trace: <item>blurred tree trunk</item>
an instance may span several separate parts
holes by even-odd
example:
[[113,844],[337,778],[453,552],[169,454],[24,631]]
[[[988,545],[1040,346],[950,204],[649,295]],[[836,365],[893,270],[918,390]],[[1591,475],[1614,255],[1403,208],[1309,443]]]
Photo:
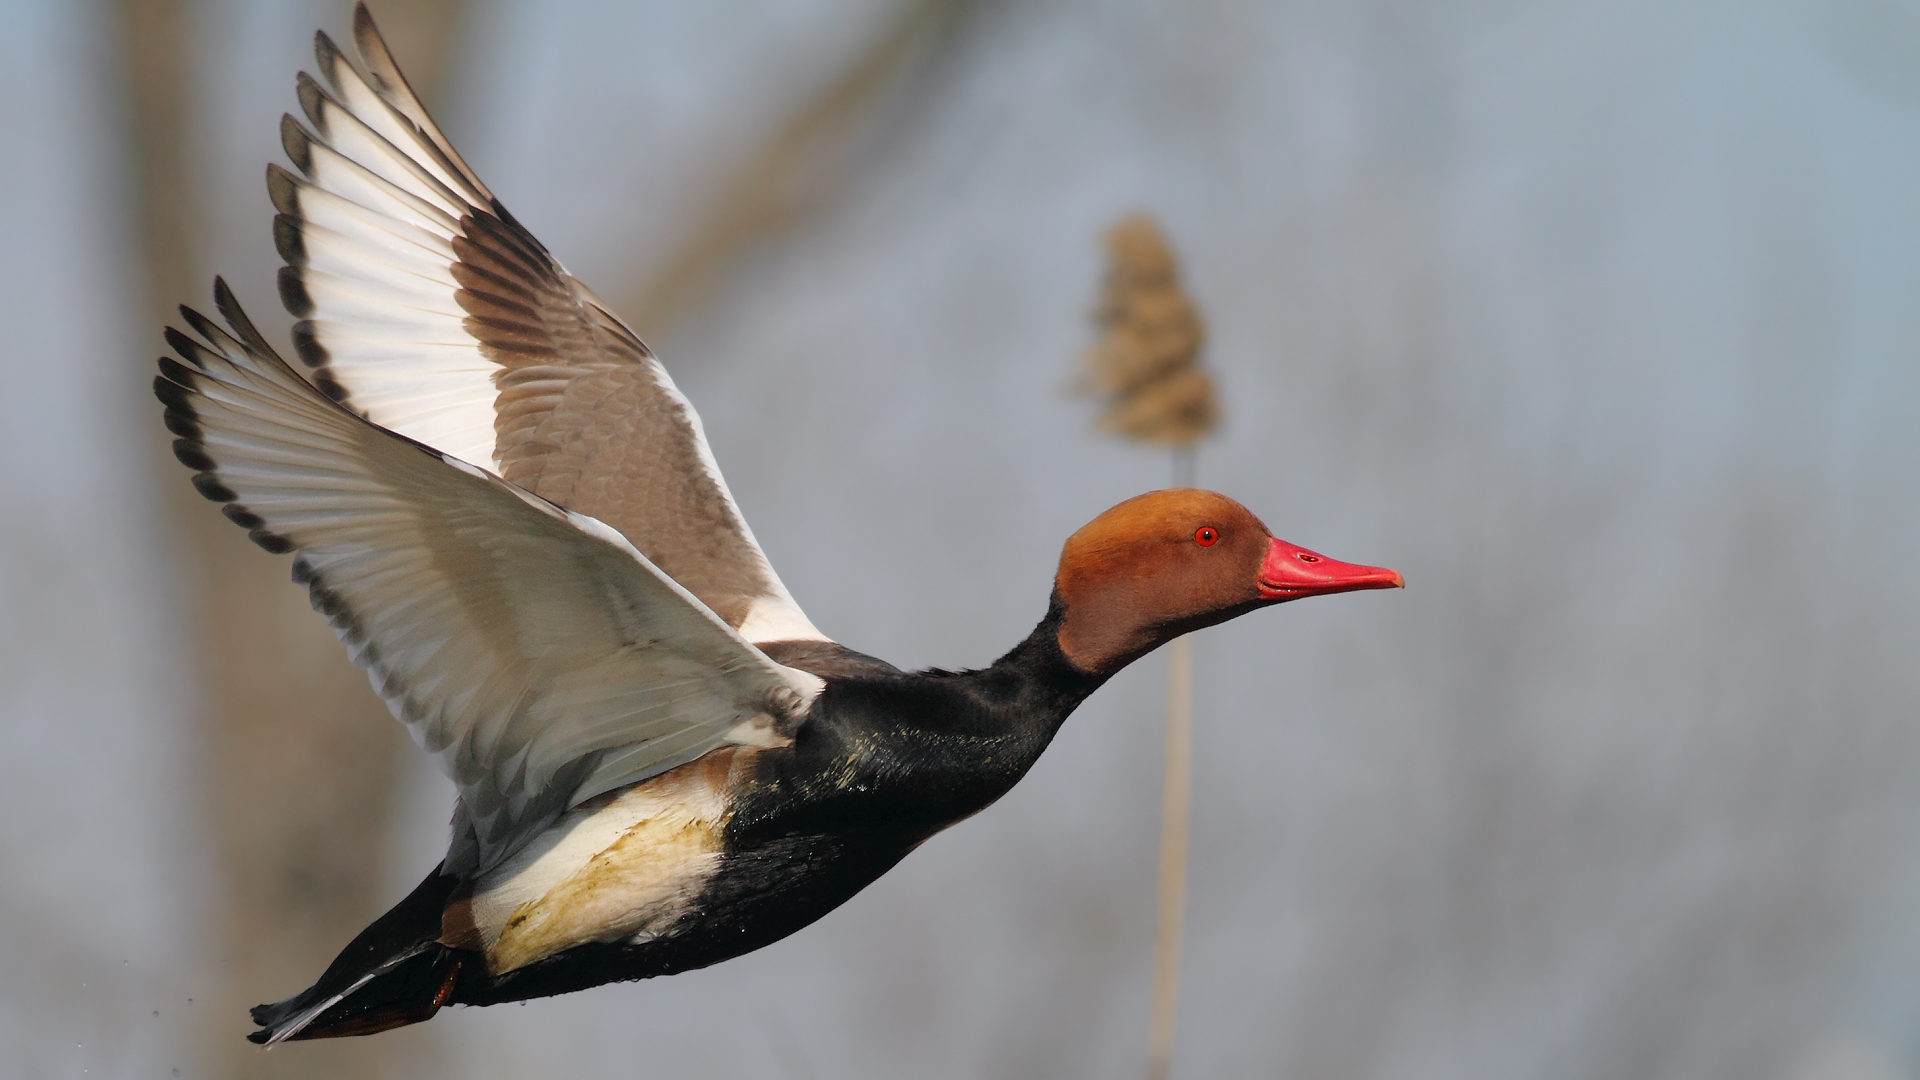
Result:
[[[394,1072],[383,1040],[345,1040],[266,1055],[245,1041],[248,1006],[297,992],[309,984],[353,935],[397,897],[383,895],[387,835],[406,737],[289,576],[288,559],[259,551],[193,491],[162,445],[156,442],[156,480],[172,493],[200,605],[185,621],[198,640],[203,709],[202,797],[215,880],[207,890],[210,998],[199,1010],[204,1060],[217,1077],[373,1077]],[[189,0],[121,0],[118,7],[136,228],[158,346],[158,323],[177,322],[174,304],[208,302],[198,255],[191,150],[195,34]],[[462,0],[413,0],[376,5],[388,40],[430,102],[464,6]],[[264,232],[269,210],[263,191],[257,212]],[[274,147],[263,140],[263,161]]]

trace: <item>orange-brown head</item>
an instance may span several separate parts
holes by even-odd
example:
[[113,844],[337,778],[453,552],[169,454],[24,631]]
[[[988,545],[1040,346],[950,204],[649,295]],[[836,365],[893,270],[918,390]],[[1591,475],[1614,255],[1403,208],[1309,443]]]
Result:
[[1401,575],[1388,569],[1342,563],[1275,538],[1253,513],[1226,496],[1198,489],[1171,489],[1144,494],[1115,506],[1072,535],[1064,547],[1056,580],[1056,594],[1065,611],[1057,636],[1062,650],[1077,669],[1106,675],[1183,633],[1222,622],[1254,609],[1306,596],[1367,589],[1404,587]]

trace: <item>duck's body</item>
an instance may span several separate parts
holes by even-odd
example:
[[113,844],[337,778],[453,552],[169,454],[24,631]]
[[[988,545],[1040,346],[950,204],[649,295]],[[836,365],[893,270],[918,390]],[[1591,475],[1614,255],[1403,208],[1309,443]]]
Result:
[[300,98],[314,132],[287,118],[282,139],[302,175],[270,168],[284,296],[311,381],[280,359],[219,281],[214,296],[225,326],[183,307],[192,336],[171,328],[156,390],[196,487],[270,552],[294,552],[294,573],[395,713],[449,772],[459,790],[449,854],[413,893],[360,934],[308,991],[253,1011],[259,1042],[365,1034],[424,1020],[446,1003],[493,1004],[704,967],[779,940],[843,903],[936,832],[988,806],[1025,775],[1071,711],[1119,668],[1181,633],[1302,596],[1400,585],[1393,571],[1339,563],[1280,541],[1233,499],[1192,489],[1147,494],[1105,512],[1067,541],[1046,614],[1030,636],[985,670],[905,672],[832,642],[809,621],[774,573],[722,481],[694,411],[641,341],[508,214],[430,122],[361,7],[354,26],[364,73],[321,35],[317,52],[331,91],[302,75]]
[[883,874],[930,836],[990,805],[1024,777],[1074,708],[1106,680],[1073,667],[1056,641],[1063,614],[1057,603],[1030,637],[989,668],[963,672],[908,672],[828,642],[771,643],[768,655],[824,679],[806,722],[783,746],[722,748],[650,780],[596,798],[568,812],[513,858],[468,881],[437,871],[341,957],[347,963],[304,994],[255,1012],[269,1030],[325,1001],[396,955],[413,954],[291,1037],[364,1034],[423,1019],[444,1004],[484,1005],[534,998],[709,966],[770,944],[821,918]]
[[806,926],[850,898],[935,833],[987,807],[1027,773],[1070,712],[1103,680],[1072,670],[1044,629],[989,669],[957,673],[903,673],[879,661],[851,653],[811,668],[828,683],[790,746],[720,750],[634,790],[710,784],[723,817],[714,823],[714,859],[700,868],[701,883],[680,909],[626,941],[552,955],[454,995],[452,1001],[479,1004],[559,993],[611,981],[668,974],[721,961],[764,946]]

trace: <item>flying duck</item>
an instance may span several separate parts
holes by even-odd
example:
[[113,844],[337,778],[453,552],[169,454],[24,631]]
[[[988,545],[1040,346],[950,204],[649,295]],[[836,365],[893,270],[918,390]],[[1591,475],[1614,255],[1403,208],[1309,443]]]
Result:
[[1402,585],[1394,571],[1339,562],[1277,539],[1249,510],[1225,496],[1192,488],[1150,492],[1111,508],[1067,539],[1045,615],[1030,635],[984,670],[907,672],[831,641],[808,620],[762,553],[719,472],[695,411],[642,341],[511,216],[434,126],[361,5],[352,20],[357,66],[323,33],[315,41],[321,81],[301,73],[297,91],[306,122],[284,117],[281,140],[296,171],[268,166],[283,297],[303,374],[274,351],[221,280],[213,285],[218,321],[183,306],[154,386],[195,487],[269,552],[292,553],[292,570],[383,699],[458,786],[450,851],[417,888],[355,938],[307,991],[252,1009],[255,1042],[362,1035],[423,1021],[447,1004],[492,1005],[703,967],[776,942],[836,908],[934,834],[994,802],[1028,771],[1068,715],[1120,668],[1180,634],[1300,597]]

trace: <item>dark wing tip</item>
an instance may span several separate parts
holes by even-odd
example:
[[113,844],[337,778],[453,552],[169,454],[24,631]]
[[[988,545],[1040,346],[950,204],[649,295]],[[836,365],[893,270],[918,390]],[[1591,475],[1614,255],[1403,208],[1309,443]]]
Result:
[[291,114],[283,114],[281,125],[281,139],[283,147],[289,158],[302,173],[311,177],[313,168],[311,144],[313,139]]
[[294,324],[291,330],[296,355],[311,369],[325,369],[330,361],[330,356],[325,347],[320,341],[312,323],[306,319]]
[[215,277],[214,290],[216,308],[243,345],[257,360],[270,363],[279,363],[276,353],[244,311],[235,295],[222,277]]
[[[193,471],[192,485],[205,499],[224,504],[222,514],[247,530],[252,542],[272,553],[284,553],[295,549],[292,540],[269,530],[263,518],[236,502],[239,496],[219,477],[219,464],[205,443],[195,399],[198,382],[215,356],[213,351],[172,326],[165,329],[165,337],[179,357],[160,356],[152,390],[165,408],[164,418],[167,428],[177,436],[170,447],[177,460]],[[215,307],[241,337],[238,342],[193,308],[181,306],[181,316],[215,348],[255,348],[265,345],[222,277],[214,278]],[[269,350],[261,358],[272,356]]]
[[352,20],[353,35],[356,46],[365,53],[369,38],[385,52],[385,45],[367,5],[362,1],[355,4]]
[[[168,430],[182,439],[199,439],[201,435],[199,422],[190,400],[190,391],[167,373],[155,377],[153,385],[154,394],[164,407],[163,419]],[[162,369],[166,371],[167,358],[162,358]]]
[[326,134],[327,128],[324,117],[323,107],[328,97],[325,91],[311,75],[303,71],[298,74],[296,82],[297,95],[304,113],[309,120],[322,135]]
[[[343,595],[333,588],[314,567],[303,552],[294,556],[291,579],[297,584],[307,588],[312,609],[323,615],[344,641],[362,650],[358,660],[371,671],[378,669],[379,651],[370,641],[365,625]],[[383,692],[392,685],[393,676],[387,675]]]
[[200,494],[211,501],[226,503],[234,501],[238,497],[236,493],[222,483],[215,474],[203,472],[195,475],[192,480],[193,485]]
[[[180,309],[181,317],[207,342],[218,342],[224,336],[208,318],[196,310],[184,305]],[[205,365],[195,351],[201,346],[168,327],[167,341],[181,352],[182,357],[204,369]]]
[[241,527],[250,531],[263,528],[265,524],[264,519],[253,513],[244,506],[236,502],[223,505],[221,509],[224,516]]
[[[162,375],[156,377],[166,382],[171,389],[168,393],[177,392],[184,395],[192,385],[195,373],[183,362],[171,356],[161,356],[157,362]],[[189,404],[182,398],[177,407],[190,408]],[[162,398],[169,405],[177,404]]]
[[287,265],[286,269],[305,266],[307,261],[300,219],[292,214],[284,212],[276,215],[273,224],[273,233],[276,250]]
[[207,453],[203,444],[198,439],[178,438],[171,444],[175,458],[188,468],[201,472],[211,472],[217,469],[217,464]]
[[353,40],[360,63],[355,69],[363,80],[402,122],[411,127],[421,140],[421,148],[428,156],[450,172],[483,201],[491,201],[493,196],[486,186],[465,162],[430,117],[423,103],[398,63],[365,4],[356,4],[353,22]]
[[314,49],[318,67],[333,81],[333,65],[343,59],[341,51],[328,34],[324,30],[316,31],[314,42]]
[[215,276],[213,284],[213,289],[216,309],[228,325],[245,337],[252,328],[250,321],[241,309],[236,297],[222,276]]
[[[180,438],[198,440],[204,437],[196,417],[189,412],[180,410],[169,404],[163,413],[163,422],[169,431]],[[171,386],[164,377],[156,376],[155,395],[166,405],[168,400],[161,388],[163,384]]]
[[[205,370],[205,364],[201,356],[202,346],[174,327],[169,326],[163,329],[163,335],[168,345],[174,350],[181,360],[201,370]],[[161,362],[161,370],[171,376],[172,372],[168,371],[168,358],[162,357]],[[180,374],[185,375],[184,368]]]
[[[159,364],[161,373],[154,380],[154,393],[165,407],[164,417],[167,428],[178,436],[170,447],[177,460],[195,472],[192,482],[196,490],[212,501],[228,503],[237,496],[214,475],[217,465],[205,449],[194,399],[195,373],[184,364],[170,357],[160,357]],[[168,335],[170,344],[193,343],[169,326]],[[182,356],[192,357],[192,350],[183,350]]]
[[[288,312],[297,319],[306,319],[313,314],[314,305],[302,279],[300,265],[283,249],[282,254],[289,264],[280,268],[277,277],[278,290],[283,305]],[[276,220],[276,242],[281,231]]]
[[298,203],[300,182],[284,168],[276,163],[269,163],[266,172],[267,187],[270,199],[278,212],[297,217],[299,213]]
[[[366,5],[360,2],[356,7],[353,22],[353,39],[357,51],[376,91],[392,105],[399,106],[399,111],[406,113],[419,109],[418,101]],[[393,100],[397,94],[405,104]]]
[[327,368],[318,368],[313,382],[321,392],[330,399],[343,406],[349,406],[350,391],[334,378]]

